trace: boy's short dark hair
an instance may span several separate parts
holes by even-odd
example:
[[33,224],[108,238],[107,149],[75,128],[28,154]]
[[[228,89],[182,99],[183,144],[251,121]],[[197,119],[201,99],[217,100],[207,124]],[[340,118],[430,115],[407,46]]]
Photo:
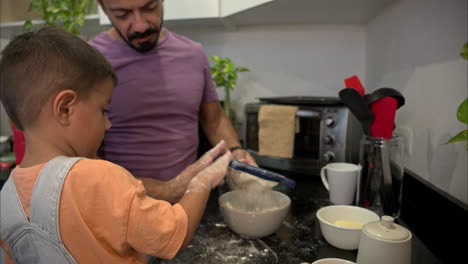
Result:
[[35,31],[22,34],[14,38],[4,49],[0,61],[0,99],[10,119],[18,129],[22,130],[35,121],[43,107],[51,95],[60,91],[68,89],[76,91],[80,97],[86,98],[96,82],[110,78],[117,82],[114,71],[110,64],[100,52],[77,36],[54,27],[46,27]]

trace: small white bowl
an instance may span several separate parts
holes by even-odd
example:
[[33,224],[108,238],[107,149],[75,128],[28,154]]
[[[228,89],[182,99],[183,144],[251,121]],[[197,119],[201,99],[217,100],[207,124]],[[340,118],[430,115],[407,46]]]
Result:
[[311,264],[356,264],[353,262],[342,259],[334,258],[327,258],[325,259],[321,259],[314,262]]
[[286,217],[290,207],[291,201],[288,196],[280,192],[267,190],[262,192],[253,192],[245,190],[236,190],[225,193],[219,197],[218,201],[220,210],[227,225],[235,232],[243,237],[250,238],[257,238],[267,236],[273,233],[279,228]]
[[316,214],[320,224],[321,231],[326,241],[333,246],[345,250],[354,250],[358,248],[362,229],[363,226],[370,222],[379,221],[379,216],[375,213],[367,209],[358,206],[342,205],[333,205],[324,207],[318,210]]

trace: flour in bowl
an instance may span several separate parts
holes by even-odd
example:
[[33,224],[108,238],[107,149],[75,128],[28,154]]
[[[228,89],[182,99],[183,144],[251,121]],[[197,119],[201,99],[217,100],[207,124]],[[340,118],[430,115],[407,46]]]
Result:
[[225,202],[225,206],[239,211],[246,212],[263,213],[280,209],[288,204],[287,198],[282,195],[278,195],[278,193],[274,191],[270,191],[261,189],[257,189],[248,189],[239,190],[235,196],[232,196],[230,200]]
[[266,190],[270,190],[279,183],[276,182],[265,180],[252,175],[248,173],[230,168],[227,178],[228,183],[231,190],[244,189]]

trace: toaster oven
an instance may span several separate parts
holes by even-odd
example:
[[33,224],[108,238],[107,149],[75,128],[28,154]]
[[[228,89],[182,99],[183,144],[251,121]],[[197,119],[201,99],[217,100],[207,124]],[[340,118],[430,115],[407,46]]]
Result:
[[[320,175],[320,169],[329,162],[348,162],[357,164],[359,157],[359,150],[360,140],[363,134],[362,128],[359,122],[346,106],[341,102],[339,98],[331,97],[273,97],[271,98],[259,98],[260,102],[246,104],[245,109],[246,125],[244,139],[245,146],[253,156],[260,166],[290,172],[316,176]],[[270,156],[260,156],[258,153],[259,149],[258,138],[259,133],[258,118],[258,113],[261,106],[267,104],[291,105],[299,107],[296,115],[300,127],[299,132],[295,134],[294,143],[293,158],[282,158]]]

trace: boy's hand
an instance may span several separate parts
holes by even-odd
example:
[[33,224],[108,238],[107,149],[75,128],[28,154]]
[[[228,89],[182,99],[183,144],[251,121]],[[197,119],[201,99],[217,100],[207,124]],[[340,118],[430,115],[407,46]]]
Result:
[[227,173],[229,163],[232,159],[232,154],[228,151],[209,166],[197,174],[190,182],[187,189],[187,192],[200,192],[208,190],[209,191],[219,185],[223,183],[224,178]]
[[197,173],[204,169],[213,163],[214,160],[223,153],[226,147],[225,141],[223,140],[222,140],[214,147],[208,151],[194,163],[194,166],[198,169]]

